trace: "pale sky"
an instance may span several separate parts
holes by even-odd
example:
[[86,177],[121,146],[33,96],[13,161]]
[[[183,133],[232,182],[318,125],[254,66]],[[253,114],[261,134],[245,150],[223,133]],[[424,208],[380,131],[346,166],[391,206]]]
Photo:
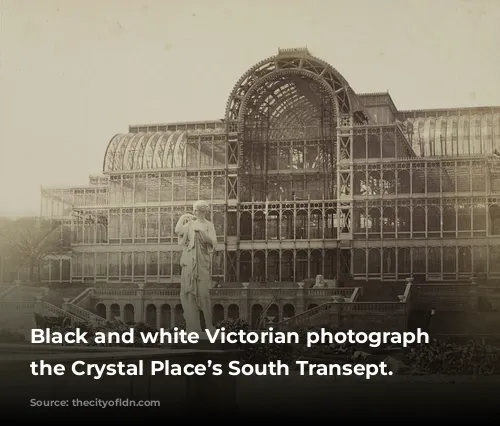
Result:
[[218,119],[223,118],[228,97],[237,80],[254,64],[277,53],[278,48],[307,46],[312,53],[335,67],[358,93],[389,91],[398,109],[414,109],[500,105],[500,0],[237,0],[0,0],[0,215],[38,215],[40,202],[40,185],[85,185],[90,173],[100,173],[107,143],[115,133],[127,132],[129,124],[139,124]]

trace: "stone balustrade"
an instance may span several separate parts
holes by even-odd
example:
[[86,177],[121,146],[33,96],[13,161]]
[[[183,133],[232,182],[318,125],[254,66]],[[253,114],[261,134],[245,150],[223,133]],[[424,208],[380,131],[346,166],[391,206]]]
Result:
[[459,311],[476,310],[478,305],[478,297],[479,293],[477,284],[472,277],[471,283],[443,283],[421,284],[414,284],[412,289],[411,302],[412,309],[425,310],[431,310],[429,309],[450,311],[451,310]]
[[88,288],[73,299],[68,303],[71,305],[75,305],[84,308],[89,308],[90,306],[93,293],[94,289],[92,288]]
[[[382,315],[398,319],[393,327],[400,327],[411,309],[475,310],[479,292],[473,277],[470,283],[447,283],[415,284],[409,277],[404,293],[398,296],[400,302],[359,302],[358,297],[362,292],[362,288],[306,288],[300,284],[296,287],[252,287],[244,285],[237,288],[211,288],[211,296],[214,320],[218,321],[229,318],[242,318],[253,324],[264,315],[283,325],[293,325],[308,324],[312,321],[324,321],[323,317],[334,314],[337,319],[331,317],[329,323],[345,324],[354,321],[353,326],[364,328],[371,320],[383,323]],[[25,301],[12,302],[8,299],[0,300],[0,311],[26,313],[35,311],[51,315],[69,317],[73,323],[78,322],[103,323],[110,320],[117,319],[126,322],[146,322],[155,327],[170,327],[183,324],[183,316],[179,288],[147,288],[140,282],[136,288],[88,288],[72,300],[66,299],[62,309],[41,300],[41,296],[37,296],[35,302]],[[343,302],[339,309],[337,301]],[[365,320],[359,319],[364,315]]]
[[[287,288],[255,288],[242,287],[238,288],[211,288],[211,300],[214,310],[213,315],[216,320],[231,318],[241,318],[253,323],[259,318],[265,308],[269,306],[268,315],[278,320],[283,318],[292,317],[297,313],[303,312],[328,301],[334,296],[338,296],[350,300],[354,294],[360,294],[355,288],[305,288],[301,287]],[[100,316],[109,320],[117,318],[125,322],[138,321],[144,321],[156,327],[169,327],[182,324],[182,309],[180,299],[180,288],[145,288],[142,283],[138,288],[98,288],[92,289],[92,305],[89,309],[93,310]]]
[[[32,302],[14,301],[1,301],[6,305],[2,310],[11,317],[13,312],[22,313],[27,316],[31,313],[37,312],[43,315],[66,317],[73,323],[84,322],[99,324],[116,319],[126,322],[146,322],[158,328],[182,324],[183,313],[180,298],[180,288],[146,288],[142,283],[136,288],[89,288],[73,299],[64,299],[62,309],[43,300],[41,296],[36,296]],[[336,296],[348,300],[355,298],[361,292],[356,288],[304,288],[299,286],[292,288],[215,288],[210,291],[214,313],[214,318],[218,321],[229,318],[241,318],[251,322],[260,317],[264,309],[268,306],[268,316],[277,320],[293,316],[298,312],[303,312],[327,301]]]
[[386,330],[405,331],[407,327],[408,312],[406,303],[396,302],[342,302],[334,301],[323,304],[294,317],[283,321],[278,325],[280,329],[290,329],[305,326],[330,326],[345,330],[349,329],[362,331],[373,330]]
[[35,301],[29,302],[6,301],[1,301],[0,304],[0,312],[26,312],[31,313],[35,311]]
[[[288,299],[293,299],[303,296],[309,299],[329,299],[335,295],[350,298],[356,288],[312,288],[308,289],[300,288],[215,288],[211,290],[211,297],[214,302],[220,299],[227,300],[240,300],[241,298],[254,299],[270,299],[274,297]],[[118,288],[95,288],[86,290],[86,296],[91,292],[91,297],[97,300],[126,299],[142,297],[148,300],[153,300],[160,298],[163,300],[171,298],[180,299],[180,289],[176,288],[148,288],[144,289]],[[81,300],[79,296],[70,303],[79,305]]]
[[87,310],[82,308],[77,305],[67,303],[64,307],[64,312],[71,314],[80,318],[84,320],[85,322],[97,324],[102,324],[107,323],[105,319]]
[[56,306],[44,301],[39,297],[35,303],[35,311],[41,314],[46,315],[60,317],[64,318],[65,317],[70,319],[73,324],[77,324],[80,323],[85,322],[85,318],[83,318],[68,311],[69,310],[62,309]]

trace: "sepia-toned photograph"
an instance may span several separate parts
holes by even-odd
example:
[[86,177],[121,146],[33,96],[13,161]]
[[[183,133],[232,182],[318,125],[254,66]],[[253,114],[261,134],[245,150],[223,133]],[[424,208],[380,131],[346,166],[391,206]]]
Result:
[[335,0],[125,0],[0,0],[0,367],[3,411],[38,416],[159,414],[180,417],[208,415],[253,416],[385,416],[432,411],[446,417],[484,414],[480,406],[494,403],[486,397],[500,382],[500,2],[493,0],[359,0],[350,2]]

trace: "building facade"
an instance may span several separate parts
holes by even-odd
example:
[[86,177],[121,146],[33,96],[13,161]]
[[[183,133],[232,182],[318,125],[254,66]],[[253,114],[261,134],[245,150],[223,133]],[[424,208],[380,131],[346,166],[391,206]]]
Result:
[[41,215],[61,224],[61,233],[72,240],[72,253],[47,260],[42,272],[44,281],[83,283],[155,283],[162,285],[180,282],[180,249],[173,231],[177,219],[199,199],[209,200],[219,243],[213,262],[213,279],[223,284],[247,282],[272,283],[298,282],[322,274],[326,279],[395,281],[414,276],[415,281],[456,281],[474,274],[492,277],[500,274],[500,162],[495,153],[500,147],[500,107],[399,111],[388,93],[356,94],[339,72],[304,49],[280,49],[278,54],[255,65],[242,76],[230,94],[223,120],[132,126],[126,132],[112,137],[105,151],[102,176],[91,176],[87,187],[42,188]]

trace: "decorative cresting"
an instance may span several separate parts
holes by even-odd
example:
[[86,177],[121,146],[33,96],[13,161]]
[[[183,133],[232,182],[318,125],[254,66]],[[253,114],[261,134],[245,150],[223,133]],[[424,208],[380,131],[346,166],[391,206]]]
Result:
[[104,172],[157,169],[165,169],[185,167],[185,153],[188,137],[198,137],[204,135],[222,134],[225,130],[219,127],[214,129],[201,129],[185,131],[165,131],[157,132],[117,134],[110,140],[105,154],[103,168]]
[[[362,110],[361,104],[354,92],[340,73],[327,63],[311,55],[306,48],[297,48],[293,49],[279,49],[279,54],[260,62],[250,69],[236,84],[230,96],[226,110],[226,121],[230,122],[239,121],[242,127],[241,113],[245,110],[251,94],[257,87],[280,76],[288,76],[299,75],[317,81],[327,90],[335,101],[336,113],[339,120],[342,115],[348,116],[356,111]],[[348,127],[351,123],[338,123]]]

